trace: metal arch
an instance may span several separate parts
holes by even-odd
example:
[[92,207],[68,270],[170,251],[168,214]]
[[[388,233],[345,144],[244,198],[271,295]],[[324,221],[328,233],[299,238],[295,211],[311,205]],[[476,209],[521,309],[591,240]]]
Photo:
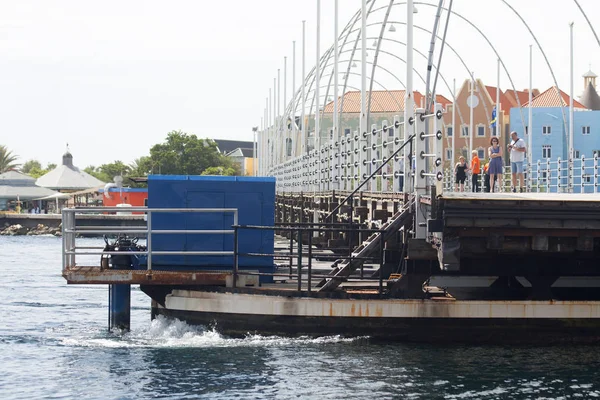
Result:
[[[524,117],[521,104],[519,99],[516,93],[516,89],[514,83],[510,74],[498,52],[485,34],[480,30],[478,26],[462,15],[454,11],[449,11],[453,14],[457,16],[466,22],[474,28],[484,39],[488,44],[499,60],[510,82],[517,101],[523,127],[523,131],[525,131]],[[427,3],[416,1],[415,4],[425,5],[428,6],[435,7],[434,5]],[[448,12],[448,8],[442,8],[445,10]],[[471,73],[471,79],[473,80],[474,78]]]
[[[512,10],[522,22],[525,26],[533,38],[542,54],[543,57],[549,69],[553,79],[556,89],[557,95],[561,101],[561,109],[565,131],[565,134],[568,135],[567,123],[566,119],[565,108],[563,105],[562,97],[560,95],[559,87],[553,70],[550,64],[542,47],[533,32],[529,26],[519,13],[509,4],[505,0],[501,0],[504,4]],[[524,122],[524,117],[522,113],[522,107],[520,107],[521,118]],[[503,64],[502,59],[501,62]],[[571,157],[569,154],[569,158]],[[524,131],[525,133],[525,126]]]
[[[448,46],[461,62],[467,71],[472,80],[475,80],[474,76],[471,71],[466,64],[464,60],[456,50],[446,41],[446,46]],[[430,34],[433,32],[416,24],[413,27]],[[391,24],[407,25],[405,21],[390,21]],[[406,46],[406,44],[397,40],[383,37],[383,40],[393,41],[402,44]],[[485,114],[490,115],[489,111],[486,105],[482,100]],[[378,23],[372,23],[367,26],[374,26],[378,25]],[[418,53],[422,55],[426,58],[421,52],[415,49]],[[450,92],[451,91],[448,84],[446,84]],[[517,91],[516,90],[513,84],[513,91]],[[481,89],[478,81],[477,83],[478,87]],[[412,71],[416,71],[414,67]],[[437,37],[439,40],[440,38],[438,35]],[[482,95],[480,93],[480,100]],[[393,4],[397,5],[398,3]],[[461,114],[459,111],[459,115]],[[461,119],[462,122],[462,116]]]
[[600,47],[600,40],[596,32],[587,15],[584,11],[580,4],[579,4],[578,0],[574,0],[575,3],[583,15],[593,33],[598,44]]
[[[396,76],[384,67],[378,66],[378,68],[379,68],[390,74],[390,76],[394,78],[397,81],[404,87],[405,86],[403,82]],[[372,78],[371,80],[377,84],[380,87],[389,92],[389,90],[383,85],[376,80]],[[360,76],[360,74],[351,72],[348,72],[347,74]],[[348,85],[346,86],[352,89],[356,89],[357,88],[352,86]],[[415,71],[419,77],[423,80],[422,76],[417,72]],[[326,86],[321,84],[320,88],[325,88]],[[367,64],[372,65],[372,63],[368,61],[366,61]],[[404,62],[406,61],[398,57],[398,59]],[[396,100],[396,102],[400,109],[400,105]],[[314,89],[310,91],[307,93],[314,92]],[[343,54],[344,52],[340,53]],[[342,98],[344,97],[343,95]],[[342,109],[341,107],[340,110]]]
[[[450,13],[456,15],[465,21],[473,27],[483,37],[499,59],[512,87],[514,93],[519,107],[521,109],[520,101],[516,95],[516,89],[513,81],[511,76],[502,59],[495,48],[487,37],[476,25],[466,18],[459,13],[454,11],[450,11]],[[414,4],[424,5],[432,7],[436,7],[438,6],[428,3],[421,2],[419,1],[415,1]],[[424,31],[425,32],[430,33],[432,32],[419,26],[415,25],[413,26]],[[403,1],[393,4],[398,5],[407,4]],[[525,129],[523,114],[522,116],[523,129]],[[394,22],[392,23],[406,24],[406,22]],[[448,12],[448,9],[444,7],[441,8],[447,12]],[[473,74],[469,73],[473,81],[474,79]],[[458,53],[453,50],[453,51],[458,57]],[[521,115],[523,110],[520,110]],[[449,44],[448,47],[451,48]],[[487,106],[486,109],[487,114]],[[382,9],[383,7],[379,8]]]
[[[315,67],[312,67],[308,73],[304,78],[304,80],[299,87],[298,91],[292,96],[294,103],[295,101],[294,115],[298,107],[296,105],[300,103],[303,99],[299,99],[302,86],[309,90],[312,86],[315,80]],[[344,39],[344,45],[352,30],[352,28],[356,23],[359,19],[360,11],[357,11],[341,32],[340,36],[343,36],[346,32],[346,36]],[[306,107],[306,103],[302,102],[302,107],[305,108]],[[329,53],[329,49],[326,52],[327,55]],[[313,97],[313,104],[314,102],[314,95]],[[312,109],[312,104],[311,106],[310,112]],[[304,123],[304,121],[301,122]]]
[[[444,0],[439,0],[438,6],[435,17],[434,24],[431,34],[430,46],[429,51],[429,55],[427,59],[427,79],[425,91],[425,109],[430,111],[431,103],[433,100],[433,95],[430,91],[431,68],[433,63],[433,58],[435,50],[435,43],[438,36],[439,28],[439,21],[441,16],[441,12]],[[428,125],[426,125],[426,134],[428,129]],[[445,37],[441,39],[445,41]]]
[[[353,31],[352,28],[362,17],[360,11],[357,11],[352,21],[348,23],[342,32],[342,36],[347,29],[348,31],[346,37],[340,49],[344,47],[347,39]],[[319,66],[321,69],[321,64],[325,61],[326,65],[329,60],[333,51],[333,46],[331,46],[320,59]],[[310,84],[307,88],[309,93],[313,84],[316,79],[315,74],[316,70],[314,67],[308,75],[306,79],[311,78]],[[315,101],[315,96],[313,95],[309,109],[309,116],[312,112]],[[367,19],[370,14],[374,4],[376,2],[372,0],[371,6],[367,12]],[[360,37],[361,36],[357,36],[355,47]],[[346,86],[344,84],[344,92]]]
[[[441,65],[443,53],[446,43],[446,39],[449,22],[451,13],[447,11],[446,22],[444,28],[444,32],[438,60],[438,66],[436,69],[436,73],[433,85],[432,92],[431,101],[434,101],[436,93],[437,84],[438,78],[441,75],[439,67]],[[451,0],[447,9],[451,10],[453,5],[453,0]]]
[[[464,61],[464,60],[456,50],[446,41],[446,46],[454,53],[463,65],[467,70],[468,74],[471,78],[471,80],[475,80],[474,76]],[[423,31],[427,33],[432,33],[427,29],[417,25],[414,25],[414,27]],[[490,115],[486,105],[484,101],[482,102],[486,115]],[[401,25],[405,25],[407,23],[403,21],[393,21],[392,23]],[[482,90],[480,90],[479,98],[482,99]],[[418,53],[426,57],[423,53],[415,49]],[[463,121],[461,114],[459,110],[459,115],[462,123]],[[451,91],[447,82],[445,82],[450,92]],[[406,45],[406,44],[399,41],[397,42]],[[478,87],[480,87],[479,82],[477,82]],[[393,39],[386,39],[389,40],[395,40]],[[454,93],[453,96],[454,99]]]
[[[447,90],[452,93],[453,100],[453,104],[457,103],[453,92],[443,74],[439,71],[439,75],[446,86]],[[384,40],[397,43],[406,46],[406,43],[396,39],[386,38],[382,38]],[[414,49],[415,52],[420,55],[427,60],[427,56],[418,49]],[[457,108],[461,125],[465,122],[463,118],[459,108]],[[468,68],[460,56],[457,55],[465,68],[468,72],[469,70]],[[406,61],[386,51],[381,51],[385,53],[397,58],[402,61]],[[439,70],[438,68],[434,63],[433,66],[438,72]],[[481,94],[479,96],[481,99]]]
[[[377,46],[375,51],[374,60],[372,65],[371,80],[369,90],[369,99],[367,107],[366,124],[367,128],[370,124],[369,123],[371,111],[371,104],[373,83],[373,79],[376,71],[379,53],[381,45],[381,39],[383,38],[385,31],[391,8],[392,8],[394,0],[390,0],[390,3],[387,9],[383,20],[381,26],[379,37],[377,41]],[[413,69],[414,73],[417,71]]]

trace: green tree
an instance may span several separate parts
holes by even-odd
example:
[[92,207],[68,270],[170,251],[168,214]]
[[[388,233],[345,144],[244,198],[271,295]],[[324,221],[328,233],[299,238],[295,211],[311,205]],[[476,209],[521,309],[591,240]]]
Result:
[[42,168],[41,163],[36,160],[27,160],[21,167],[20,171],[29,175],[34,178],[38,178],[44,175],[56,167],[56,164],[48,164],[48,167],[46,169]]
[[231,167],[209,167],[203,171],[201,175],[214,175],[233,176],[238,175],[235,169]]
[[10,170],[18,168],[20,164],[16,162],[19,157],[15,155],[4,145],[0,145],[0,174]]
[[85,172],[104,182],[107,182],[112,181],[112,178],[109,178],[96,167],[92,165],[91,165],[84,168],[84,172]]
[[151,173],[152,167],[152,162],[150,156],[143,156],[136,159],[131,163],[129,164],[130,172],[130,177],[142,177],[146,176]]
[[40,162],[36,160],[29,160],[22,164],[22,165],[20,169],[22,173],[28,174],[34,169],[42,171],[42,167]]
[[154,145],[150,150],[150,157],[151,173],[193,175],[201,175],[207,168],[214,167],[232,168],[238,173],[240,168],[236,169],[232,160],[219,153],[216,143],[209,139],[200,139],[195,135],[190,135],[181,131],[172,131],[168,133],[165,142]]

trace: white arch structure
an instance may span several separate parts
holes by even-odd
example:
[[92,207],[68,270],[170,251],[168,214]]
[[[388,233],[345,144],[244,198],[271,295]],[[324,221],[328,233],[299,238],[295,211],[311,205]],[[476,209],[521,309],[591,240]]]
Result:
[[[281,98],[271,103],[268,97],[258,141],[258,175],[277,176],[278,191],[315,192],[335,189],[352,190],[389,158],[390,154],[401,146],[417,124],[412,93],[414,75],[426,85],[425,100],[433,98],[429,87],[431,74],[435,74],[433,92],[439,78],[456,103],[455,92],[451,89],[447,78],[437,66],[443,62],[440,49],[437,64],[433,61],[436,41],[449,50],[445,55],[457,59],[471,79],[475,80],[472,71],[465,59],[445,37],[449,23],[464,23],[482,39],[497,58],[509,82],[519,107],[521,107],[513,79],[500,53],[478,25],[452,8],[452,0],[438,0],[435,4],[425,1],[363,0],[363,7],[354,14],[342,30],[334,44],[325,51],[318,61],[319,71],[313,66],[292,94],[280,115],[275,104],[281,104]],[[365,185],[364,189],[375,191],[399,191],[399,184],[403,177],[409,188],[421,184],[420,179],[435,181],[441,170],[436,164],[436,160],[444,158],[436,135],[444,123],[435,116],[439,106],[434,105],[430,109],[418,111],[425,132],[432,131],[421,141],[430,143],[435,150],[428,150],[427,157],[415,157],[418,165],[413,178],[409,170],[413,169],[408,146]],[[374,91],[374,86],[379,90],[386,92],[399,109],[397,116],[379,126],[371,126],[371,102],[377,105],[378,99],[363,94]],[[361,116],[358,130],[354,125],[350,135],[344,135],[344,103],[348,100],[344,94],[350,89],[361,91],[361,109],[367,113]],[[322,129],[315,134],[310,120],[325,120],[325,107],[331,93],[341,93],[336,115],[330,114],[336,130],[334,138]],[[496,0],[494,6],[505,6],[527,30],[544,59],[557,91],[559,86],[554,71],[538,38],[514,5],[505,0]],[[431,30],[413,23],[412,14],[415,6],[432,8],[436,11]],[[413,34],[415,30],[431,35],[431,41],[415,48]],[[414,56],[425,59],[430,67],[428,72],[413,67]],[[405,90],[404,108],[391,94],[392,90]],[[573,1],[585,18],[599,45],[600,41],[591,23],[578,1]],[[406,37],[401,40],[389,34],[398,27],[406,28]],[[399,7],[404,20],[393,19],[390,14],[394,7]],[[288,120],[293,124],[304,114],[306,120],[300,120],[301,129],[288,129]],[[400,64],[405,64],[406,75],[401,77],[395,71]],[[567,120],[565,107],[561,107],[564,126],[567,133]],[[466,121],[458,107],[459,126],[463,126]],[[349,82],[354,77],[360,78],[360,85],[354,85]],[[492,115],[485,101],[481,101],[487,115]],[[393,138],[386,134],[388,126],[394,128]],[[375,41],[374,48],[367,49],[363,44]],[[369,29],[378,29],[377,36],[368,35]],[[361,66],[359,74],[351,70],[357,63]],[[521,108],[521,122],[525,132],[525,119]],[[483,87],[476,94],[483,100]],[[404,120],[414,122],[404,129]],[[383,57],[392,64],[382,64]],[[430,50],[426,53],[423,49],[427,44]],[[367,51],[375,53],[367,58]],[[278,89],[273,87],[274,98]],[[367,13],[363,20],[362,9]],[[426,176],[417,176],[424,171]],[[340,76],[342,82],[336,86]]]

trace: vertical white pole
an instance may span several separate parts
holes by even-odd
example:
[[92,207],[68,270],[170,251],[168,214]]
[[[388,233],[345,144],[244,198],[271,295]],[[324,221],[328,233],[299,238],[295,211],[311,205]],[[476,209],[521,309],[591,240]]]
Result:
[[501,135],[502,126],[500,124],[500,112],[501,108],[500,95],[500,65],[501,67],[500,59],[498,59],[497,62],[497,80],[496,103],[496,136],[499,138]]
[[[367,47],[366,36],[367,34],[366,29],[367,27],[366,0],[362,0],[361,3],[361,106],[360,125],[359,140],[357,144],[359,148],[359,164],[360,162],[359,171],[359,182],[363,180],[363,176],[367,171],[366,166],[363,165],[363,160],[367,157],[362,150],[362,144],[364,136],[367,131],[367,121],[366,116],[367,112],[366,97],[367,76],[366,53]],[[365,185],[365,189],[369,189],[370,182]]]
[[[407,8],[407,24],[406,49],[407,53],[406,58],[406,86],[405,99],[404,122],[404,143],[407,143],[409,138],[414,131],[414,120],[412,125],[410,121],[415,115],[414,104],[413,81],[413,20],[414,4],[413,0],[407,0],[406,4]],[[412,167],[412,154],[410,154],[411,145],[407,144],[404,149],[404,193],[412,192],[414,184],[411,177]]]
[[532,65],[532,45],[530,45],[529,58],[529,76],[528,119],[528,132],[527,157],[527,167],[528,165],[527,174],[527,185],[530,191],[532,191],[532,185],[533,151],[533,134],[534,136],[532,113],[532,100],[533,96],[532,91],[532,76],[533,72]]
[[[568,157],[569,163],[573,163],[574,153],[574,121],[573,98],[574,85],[573,72],[573,59],[574,55],[573,34],[573,27],[574,23],[572,21],[570,24],[570,90],[569,97],[570,95],[569,108],[569,152]],[[572,177],[570,172],[569,175],[569,189],[573,188],[572,187]]]
[[301,119],[301,137],[302,141],[301,146],[301,153],[303,157],[306,152],[306,134],[305,107],[306,97],[305,88],[306,84],[305,61],[305,22],[303,19],[302,24],[302,64],[301,97]]
[[287,56],[284,56],[284,67],[283,90],[283,104],[284,114],[282,117],[282,121],[283,127],[285,131],[285,140],[283,144],[283,160],[286,161],[288,156],[287,149],[289,137],[289,131],[287,126],[287,122],[288,116],[287,111]]
[[[341,136],[339,131],[338,122],[338,68],[339,57],[338,52],[338,14],[339,10],[338,5],[338,0],[334,0],[334,5],[334,99],[333,122],[333,134],[334,140],[337,145],[334,149],[334,154],[339,154],[341,151]],[[335,165],[339,167],[333,171],[334,178],[341,176],[341,169],[340,160],[339,156],[335,161]],[[333,182],[333,186],[335,189],[339,189],[342,181],[338,179]]]
[[321,175],[320,171],[322,167],[320,151],[320,126],[319,122],[320,116],[320,23],[321,25],[320,16],[321,1],[317,0],[317,16],[316,39],[316,57],[315,80],[315,122],[314,145],[314,149],[316,153],[316,159],[317,163],[316,167],[318,172],[317,175],[318,181],[316,186],[315,184],[315,190],[320,189],[321,185]]
[[281,137],[281,131],[282,127],[280,106],[281,106],[280,78],[280,69],[277,69],[276,104],[277,105],[276,109],[277,127],[275,145],[276,143],[275,151],[276,159],[276,163],[279,164],[281,157],[280,147]]
[[266,103],[265,108],[265,128],[264,132],[262,136],[261,165],[261,176],[268,176],[266,169],[266,165],[268,154],[267,144],[269,129],[270,131],[269,107],[269,99],[267,96],[265,103]]
[[455,158],[455,138],[457,134],[456,125],[456,109],[457,105],[456,96],[456,80],[454,77],[453,82],[453,96],[452,119],[452,126],[451,149],[452,147],[451,153],[451,157],[450,170],[452,171],[456,163]]
[[292,148],[292,156],[295,157],[296,155],[297,138],[296,135],[296,94],[295,89],[296,89],[295,85],[296,71],[296,41],[293,41],[292,71],[292,105],[291,109],[292,131],[291,137],[292,143],[291,142]]
[[474,92],[475,80],[473,72],[472,73],[470,93],[470,100],[471,104],[469,107],[470,112],[469,117],[469,151],[466,158],[470,160],[472,149],[473,151],[473,138],[474,134],[473,129],[473,113],[474,109],[473,105],[474,97]]
[[[272,145],[274,125],[274,121],[273,102],[272,96],[271,89],[269,89],[269,108],[270,116],[269,118],[270,126],[267,144],[267,150],[268,166],[269,170],[272,165]],[[270,176],[270,170],[269,173]]]

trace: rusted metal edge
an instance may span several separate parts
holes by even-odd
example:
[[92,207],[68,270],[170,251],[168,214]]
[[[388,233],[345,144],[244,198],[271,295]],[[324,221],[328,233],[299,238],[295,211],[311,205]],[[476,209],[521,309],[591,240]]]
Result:
[[170,271],[123,270],[102,270],[99,268],[77,268],[64,270],[63,275],[68,284],[134,284],[157,285],[203,285],[207,286],[218,285],[225,285],[227,278],[232,273],[224,272]]

